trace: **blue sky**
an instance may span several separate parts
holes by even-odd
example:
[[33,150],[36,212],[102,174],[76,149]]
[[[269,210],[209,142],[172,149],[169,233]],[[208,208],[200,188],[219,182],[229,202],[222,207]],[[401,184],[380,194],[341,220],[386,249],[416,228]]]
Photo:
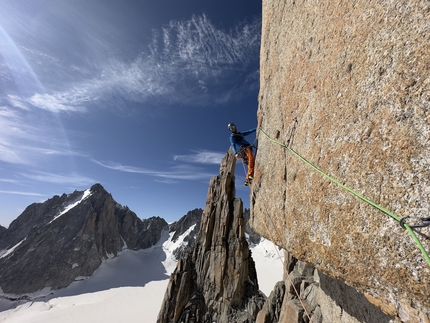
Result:
[[[77,0],[0,0],[0,225],[7,226],[32,202],[41,202],[55,195],[86,189],[100,182],[118,203],[129,206],[141,219],[158,215],[172,222],[196,207],[204,207],[210,178],[218,173],[220,160],[229,148],[228,122],[235,122],[241,131],[256,127],[257,98],[259,87],[259,56],[261,21],[261,0]],[[249,189],[243,185],[244,172],[239,162],[236,169],[237,195],[249,207]]]

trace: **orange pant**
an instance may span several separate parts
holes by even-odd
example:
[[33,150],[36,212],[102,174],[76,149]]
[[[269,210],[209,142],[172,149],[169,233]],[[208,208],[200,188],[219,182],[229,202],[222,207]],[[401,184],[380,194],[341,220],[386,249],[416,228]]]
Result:
[[247,148],[246,147],[245,151],[248,161],[248,172],[246,176],[246,180],[249,180],[249,176],[253,176],[254,174],[254,165],[255,161],[251,146]]

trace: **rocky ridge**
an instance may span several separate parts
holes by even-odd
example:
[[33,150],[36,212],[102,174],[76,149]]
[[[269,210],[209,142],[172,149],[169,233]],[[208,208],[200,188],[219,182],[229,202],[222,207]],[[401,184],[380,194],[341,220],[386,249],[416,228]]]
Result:
[[193,246],[182,255],[175,270],[171,276],[157,322],[161,323],[174,322],[254,322],[258,312],[263,305],[265,297],[258,289],[258,284],[255,267],[245,236],[245,222],[242,201],[235,198],[234,170],[236,163],[234,156],[230,150],[221,162],[219,175],[211,179],[198,235]]

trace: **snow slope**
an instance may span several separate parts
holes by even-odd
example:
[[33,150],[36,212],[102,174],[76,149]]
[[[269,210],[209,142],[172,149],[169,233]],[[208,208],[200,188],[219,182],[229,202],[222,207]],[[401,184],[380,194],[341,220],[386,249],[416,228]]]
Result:
[[52,223],[54,221],[66,213],[70,210],[75,207],[87,198],[92,195],[92,193],[90,189],[86,189],[88,190],[85,190],[81,198],[65,207],[64,210],[54,217],[48,224]]
[[257,274],[258,281],[259,285],[259,289],[267,296],[269,296],[274,287],[277,282],[283,279],[284,265],[283,266],[284,256],[284,251],[280,249],[269,240],[262,238],[260,243],[257,245],[251,245],[250,248],[255,263]]
[[[182,242],[181,237],[174,243],[170,240],[173,234],[169,235],[167,230],[158,244],[149,249],[136,251],[124,250],[118,257],[106,260],[92,276],[84,280],[75,282],[63,290],[56,291],[43,299],[30,302],[0,313],[0,322],[13,323],[109,323],[125,322],[129,323],[138,322],[151,323],[155,322],[166,290],[170,274],[177,264],[172,255],[173,251]],[[276,251],[276,247],[268,240],[263,239],[260,244],[251,246],[252,254],[256,264],[260,288],[268,296],[276,282],[282,279],[283,266]]]
[[25,238],[19,242],[11,248],[7,250],[0,251],[1,257],[0,255],[0,259],[5,257],[9,255],[14,252],[15,249],[24,242],[27,238]]

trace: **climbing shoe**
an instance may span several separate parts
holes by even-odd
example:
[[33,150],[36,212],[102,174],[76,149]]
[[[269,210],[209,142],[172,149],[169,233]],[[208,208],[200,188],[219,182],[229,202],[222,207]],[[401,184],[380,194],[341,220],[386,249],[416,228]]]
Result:
[[247,180],[245,180],[244,185],[246,186],[250,186],[252,184],[251,181]]
[[253,175],[249,175],[251,176],[248,176],[249,180],[253,180]]

